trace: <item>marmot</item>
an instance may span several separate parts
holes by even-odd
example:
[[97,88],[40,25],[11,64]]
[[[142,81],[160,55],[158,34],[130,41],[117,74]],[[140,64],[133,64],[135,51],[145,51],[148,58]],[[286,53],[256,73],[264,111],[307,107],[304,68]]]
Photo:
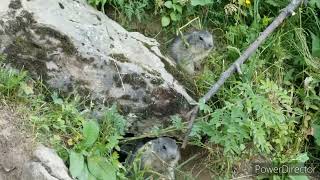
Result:
[[191,75],[193,75],[195,70],[195,67],[199,68],[202,59],[206,57],[213,48],[214,47],[212,34],[207,31],[193,31],[193,32],[185,34],[182,39],[181,37],[177,37],[173,42],[170,48],[170,55],[182,69],[183,70],[187,73]]
[[175,178],[174,168],[176,167],[180,158],[180,152],[175,140],[171,138],[167,137],[161,137],[150,141],[145,144],[140,148],[138,150],[136,153],[135,157],[141,157],[141,169],[147,168],[160,174],[164,176],[159,178],[162,179],[165,177],[165,179],[174,180]]

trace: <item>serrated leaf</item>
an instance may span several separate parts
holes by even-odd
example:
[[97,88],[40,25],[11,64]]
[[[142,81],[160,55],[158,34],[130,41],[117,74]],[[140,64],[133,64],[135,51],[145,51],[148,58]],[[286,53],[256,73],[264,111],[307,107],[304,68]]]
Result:
[[163,16],[161,19],[162,28],[163,27],[165,27],[169,25],[170,23],[170,18],[166,16]]
[[112,165],[110,162],[108,162],[106,158],[95,156],[97,157],[88,157],[88,167],[89,171],[92,175],[98,179],[103,180],[116,180],[116,170]]
[[175,115],[174,116],[170,116],[172,117],[170,118],[172,123],[176,129],[181,130],[183,129],[183,125],[182,120],[180,117],[181,116]]
[[99,135],[99,126],[97,122],[92,120],[88,121],[85,121],[83,127],[84,144],[87,147],[89,147],[93,145],[97,139]]
[[71,151],[69,155],[70,163],[70,165],[69,170],[73,178],[80,177],[82,173],[84,170],[84,158],[82,154],[74,152],[75,151]]
[[198,5],[202,6],[210,4],[214,3],[213,2],[213,0],[191,0],[191,5],[193,6],[197,6]]
[[164,6],[170,9],[171,9],[173,4],[172,5],[172,1],[166,1],[164,4]]

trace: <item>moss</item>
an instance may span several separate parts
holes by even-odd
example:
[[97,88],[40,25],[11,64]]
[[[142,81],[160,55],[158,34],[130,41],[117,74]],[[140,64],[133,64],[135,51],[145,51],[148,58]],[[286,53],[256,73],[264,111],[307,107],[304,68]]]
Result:
[[142,68],[150,74],[156,76],[161,76],[161,73],[157,72],[159,71],[153,70],[152,71],[146,68],[142,67]]
[[60,3],[58,3],[61,9],[64,9],[64,5],[63,4],[59,2]]
[[127,94],[126,95],[122,95],[120,98],[120,99],[129,100],[131,99],[131,96]]
[[35,31],[43,40],[46,37],[44,36],[49,36],[59,40],[61,44],[59,45],[64,51],[67,55],[75,55],[76,53],[76,49],[70,39],[65,35],[64,35],[57,31],[51,28],[47,27],[37,27]]
[[134,74],[126,74],[122,77],[123,83],[129,84],[131,85],[133,89],[146,88],[146,83],[144,79],[143,80],[142,76],[136,73],[132,73]]
[[[146,88],[146,83],[144,79],[142,76],[136,73],[132,73],[134,74],[127,74],[123,75],[122,80],[124,84],[130,84],[132,87],[132,89]],[[121,79],[120,79],[118,74],[114,74],[113,79],[117,88],[122,87],[122,84]]]
[[62,48],[66,54],[74,54],[76,50],[70,40],[64,35],[62,35],[58,32],[50,28],[44,27],[38,27],[34,25],[35,21],[32,14],[27,11],[23,10],[14,20],[9,20],[6,24],[5,28],[5,32],[13,37],[12,43],[6,47],[4,51],[7,55],[9,60],[10,61],[19,68],[26,68],[30,71],[37,74],[44,76],[46,71],[46,67],[45,62],[49,60],[47,56],[48,52],[57,48],[57,46],[47,47],[40,44],[34,40],[33,36],[28,29],[33,29],[41,37],[50,36],[59,40],[61,43],[58,47]]
[[[77,56],[77,58],[78,60],[86,63],[89,64],[93,63],[95,59],[93,57],[87,58],[85,58],[81,56]],[[96,65],[95,65],[93,66],[98,66]]]
[[11,0],[11,1],[8,7],[12,9],[18,9],[22,8],[22,5],[20,0]]
[[152,84],[155,85],[160,85],[164,83],[164,80],[161,78],[152,78],[151,81]]
[[130,62],[128,58],[123,55],[125,54],[111,54],[111,57],[121,62],[125,63]]
[[152,103],[152,99],[150,95],[146,95],[142,98],[143,102],[145,102],[147,104],[151,104]]
[[114,74],[113,77],[114,82],[116,87],[118,88],[122,87],[121,79],[120,78],[118,74]]
[[45,76],[46,72],[46,67],[45,63],[46,55],[42,47],[40,47],[28,39],[22,36],[17,36],[13,41],[4,51],[4,52],[7,56],[7,60],[21,69],[26,68],[30,71],[34,73],[36,73],[40,75]]
[[17,16],[15,20],[10,20],[6,22],[5,31],[6,32],[10,34],[15,34],[21,31],[25,32],[26,31],[26,27],[28,27],[36,21],[33,18],[32,14],[24,10],[23,10],[20,15],[21,16]]
[[182,109],[188,108],[186,107],[188,103],[182,95],[174,91],[175,90],[161,88],[157,88],[152,91],[151,96],[155,99],[153,103],[150,105],[150,109],[152,113],[153,111],[155,115],[165,116],[172,115],[178,112]]

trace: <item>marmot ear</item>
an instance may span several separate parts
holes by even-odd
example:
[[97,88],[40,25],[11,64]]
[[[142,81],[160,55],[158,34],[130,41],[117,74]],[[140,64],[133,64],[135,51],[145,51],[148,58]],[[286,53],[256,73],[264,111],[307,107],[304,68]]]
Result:
[[189,43],[191,42],[194,41],[195,37],[196,39],[196,34],[194,32],[185,40]]

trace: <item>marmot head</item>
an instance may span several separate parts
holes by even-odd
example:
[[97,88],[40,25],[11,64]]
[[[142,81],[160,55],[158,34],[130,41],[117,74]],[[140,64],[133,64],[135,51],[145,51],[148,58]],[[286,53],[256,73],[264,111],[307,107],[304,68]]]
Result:
[[214,47],[212,34],[207,31],[194,31],[187,35],[186,34],[186,39],[189,44],[189,48],[193,49],[191,50],[194,51],[198,51],[200,52],[205,51],[209,51]]
[[163,160],[168,163],[173,162],[178,162],[178,161],[180,158],[180,152],[175,140],[171,138],[165,137],[161,137],[154,140],[153,141],[153,151],[155,151],[158,156]]

